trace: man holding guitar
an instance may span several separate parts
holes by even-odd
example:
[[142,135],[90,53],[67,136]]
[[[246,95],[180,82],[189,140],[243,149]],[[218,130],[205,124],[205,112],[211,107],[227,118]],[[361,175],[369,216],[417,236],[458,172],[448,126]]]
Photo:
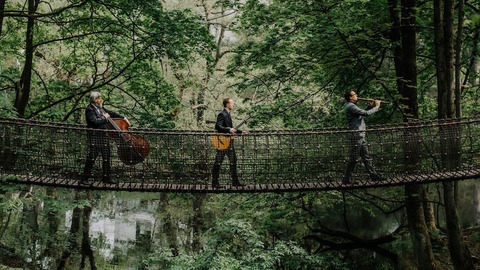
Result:
[[212,141],[217,150],[214,165],[212,171],[212,188],[221,188],[219,181],[220,168],[226,154],[229,159],[230,165],[230,172],[232,180],[232,186],[244,186],[239,181],[237,174],[237,170],[236,166],[237,160],[233,142],[234,134],[241,134],[242,130],[239,129],[240,125],[234,128],[230,113],[234,107],[234,101],[230,98],[224,98],[223,103],[224,109],[217,117],[215,128],[217,132],[224,134],[218,135],[213,136]]

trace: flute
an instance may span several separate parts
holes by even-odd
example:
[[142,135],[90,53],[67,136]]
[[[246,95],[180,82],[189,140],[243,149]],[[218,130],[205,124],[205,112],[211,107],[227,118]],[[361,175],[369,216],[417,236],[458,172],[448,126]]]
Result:
[[373,101],[378,100],[383,103],[390,103],[387,101],[377,99],[365,98],[363,98],[357,97],[357,100],[368,101]]

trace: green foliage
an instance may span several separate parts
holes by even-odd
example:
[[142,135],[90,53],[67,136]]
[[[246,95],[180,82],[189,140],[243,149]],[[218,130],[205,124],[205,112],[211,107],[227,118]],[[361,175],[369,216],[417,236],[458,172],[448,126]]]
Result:
[[261,125],[268,123],[275,116],[282,118],[282,122],[286,127],[299,128],[325,126],[325,122],[338,126],[338,108],[343,102],[341,98],[345,89],[356,88],[360,85],[367,85],[366,92],[371,95],[380,96],[372,86],[365,84],[365,80],[373,78],[369,70],[365,70],[366,65],[375,65],[384,49],[389,45],[387,39],[381,35],[388,26],[388,16],[381,7],[387,3],[364,1],[321,2],[315,1],[275,1],[267,4],[256,1],[248,1],[244,7],[238,31],[246,34],[246,40],[238,47],[239,53],[231,64],[229,74],[236,76],[241,80],[238,86],[240,92],[248,95],[254,91],[260,102],[253,104],[254,110],[263,113],[268,110],[271,114],[256,121]]
[[[16,117],[17,115],[16,110],[13,103],[12,98],[7,92],[3,92],[0,96],[0,116],[5,117]],[[2,84],[2,80],[4,77],[2,76],[8,76],[5,74],[0,74],[0,84]]]
[[[254,97],[251,103],[256,120],[253,124],[260,128],[282,126],[296,128],[331,126],[345,127],[341,113],[343,92],[353,88],[362,96],[383,98],[392,101],[399,99],[396,81],[396,74],[392,56],[395,46],[390,39],[392,29],[388,2],[383,0],[352,1],[246,1],[242,9],[240,21],[236,30],[244,36],[244,40],[238,47],[238,53],[230,65],[229,74],[240,80],[236,86],[239,92],[248,98]],[[433,8],[429,5],[420,5],[418,9],[418,50],[417,54],[418,90],[420,116],[425,119],[436,118],[435,48],[432,28],[433,22]],[[472,48],[477,44],[469,44],[470,36],[474,33],[468,18],[476,18],[468,10],[466,16],[466,31],[462,59],[467,63],[471,62]],[[401,107],[394,104],[382,107],[381,123],[402,121]],[[476,95],[476,90],[466,87],[462,101],[465,116],[473,114],[477,98],[470,98],[469,94]],[[314,105],[323,102],[321,109]],[[309,106],[305,99],[313,104]]]
[[479,231],[475,231],[472,236],[472,238],[475,242],[480,243],[480,233]]
[[137,108],[135,116],[139,125],[143,127],[160,128],[171,128],[175,127],[174,118],[174,111],[179,109],[179,101],[175,93],[176,89],[172,84],[168,83],[154,66],[155,65],[145,62],[139,62],[132,65],[132,69],[128,70],[124,75],[139,78],[130,82],[124,90],[129,93],[129,96],[134,95],[138,97],[133,103],[129,97],[124,97],[122,102],[113,100],[109,103],[116,104],[129,104],[121,111],[126,115],[131,114],[131,108]]
[[18,187],[15,189],[9,189],[2,186],[2,191],[6,192],[0,194],[0,244],[11,247],[15,256],[22,258],[34,265],[41,263],[47,268],[56,263],[54,259],[60,253],[68,248],[68,234],[64,229],[66,213],[76,207],[84,207],[90,205],[92,201],[85,199],[74,200],[71,192],[64,193],[57,197],[49,194],[55,194],[51,190],[39,188],[32,193]]
[[261,236],[255,233],[251,225],[239,220],[228,220],[221,221],[207,233],[206,237],[209,239],[206,244],[203,252],[195,256],[185,255],[174,257],[169,252],[165,250],[152,254],[143,263],[145,269],[188,269],[192,270],[215,269],[249,269],[253,270],[268,269],[316,269],[322,266],[325,262],[321,257],[307,254],[297,243],[289,241],[279,241],[272,247],[267,247],[263,241]]
[[18,198],[5,198],[4,194],[3,196],[2,194],[0,197],[1,204],[0,202],[0,210],[2,213],[9,212],[19,211],[21,208],[23,204],[21,200]]
[[[48,2],[55,11],[36,22],[34,34],[35,50],[34,64],[36,71],[33,76],[29,102],[26,114],[28,118],[33,116],[55,121],[64,121],[73,115],[75,123],[81,121],[82,114],[77,112],[86,104],[79,101],[89,89],[106,93],[115,101],[123,99],[128,100],[120,110],[129,112],[133,118],[137,118],[147,126],[174,128],[173,115],[179,104],[176,95],[176,89],[171,83],[166,81],[162,61],[166,60],[176,62],[178,66],[188,67],[189,63],[200,58],[209,59],[214,46],[213,39],[205,26],[202,18],[188,10],[164,10],[161,3],[157,1],[142,1],[119,0],[107,3],[102,3],[93,1],[71,8],[62,9],[66,3],[59,1]],[[20,79],[21,70],[14,63],[23,63],[23,55],[17,53],[21,48],[18,43],[20,31],[9,31],[15,27],[22,29],[27,26],[20,20],[15,21],[6,16],[5,25],[6,33],[0,42],[11,50],[3,50],[2,54],[9,60],[1,64],[0,84],[5,88],[14,90],[14,83]],[[12,115],[15,111],[8,105],[14,102],[1,102],[0,103],[4,115]],[[38,11],[47,13],[51,11],[41,4]],[[11,10],[18,10],[21,6],[11,6]]]
[[[191,10],[166,10],[161,1],[112,0],[107,2],[89,1],[77,7],[61,10],[68,2],[55,0],[41,3],[38,14],[50,12],[48,5],[58,12],[42,16],[36,22],[34,32],[34,71],[27,116],[55,121],[82,122],[83,109],[88,102],[84,97],[90,90],[104,93],[106,105],[135,120],[137,126],[156,128],[175,128],[180,105],[180,91],[174,83],[171,66],[190,77],[184,81],[193,91],[187,95],[194,98],[202,84],[200,72],[192,68],[192,63],[200,65],[214,60],[212,56],[217,48],[208,27],[218,22],[197,15]],[[363,96],[378,97],[394,101],[398,99],[392,49],[395,45],[389,39],[391,28],[387,0],[256,1],[223,0],[210,2],[214,8],[236,10],[241,16],[232,23],[237,47],[227,52],[233,55],[228,71],[245,106],[241,113],[253,113],[252,128],[296,128],[345,127],[343,91],[355,88]],[[320,245],[316,243],[305,243],[304,238],[314,228],[327,224],[363,235],[368,233],[348,226],[355,222],[370,222],[401,206],[403,202],[401,187],[348,193],[336,192],[280,194],[209,196],[205,205],[205,226],[208,230],[201,235],[202,251],[193,253],[188,249],[189,237],[182,238],[181,256],[173,256],[171,250],[163,247],[152,253],[145,254],[142,269],[347,269],[372,262],[371,253],[364,251],[354,252],[349,263],[343,262],[338,252],[313,253]],[[52,197],[39,188],[34,190],[33,199],[0,196],[0,212],[12,214],[11,224],[1,224],[7,231],[1,241],[16,247],[25,258],[35,259],[53,241],[53,250],[65,250],[67,235],[62,229],[56,234],[50,233],[51,217],[62,218],[67,210],[92,206],[96,202],[85,199],[72,199],[72,193],[66,191],[58,198]],[[2,22],[0,77],[0,116],[17,116],[14,104],[25,56],[24,39],[26,26],[24,17],[6,17]],[[433,11],[430,5],[420,5],[418,9],[418,88],[421,117],[436,118],[435,46],[432,29]],[[463,54],[463,63],[470,63],[478,44],[473,37],[480,21],[480,17],[468,9]],[[194,211],[190,208],[191,196],[174,196],[166,210],[178,224],[187,224]],[[474,78],[465,81],[462,104],[467,116],[478,111],[478,86]],[[399,109],[393,102],[369,120],[372,124],[401,121]],[[407,236],[392,243],[391,248],[398,253],[409,253],[413,250]],[[1,190],[9,195],[18,191],[18,186],[2,183]],[[22,11],[24,6],[7,0],[7,10]],[[282,163],[280,155],[276,164],[279,170],[291,170],[295,165]],[[41,203],[48,211],[39,211],[37,227],[32,214]],[[379,223],[376,232],[386,233],[392,224]],[[208,84],[207,89],[215,97],[224,92]],[[172,161],[171,166],[181,173],[184,163]],[[115,262],[124,259],[120,250],[115,250]],[[168,158],[169,152],[159,148],[157,154]],[[105,238],[99,237],[94,244],[106,245]],[[206,69],[207,74],[215,73],[211,64]]]

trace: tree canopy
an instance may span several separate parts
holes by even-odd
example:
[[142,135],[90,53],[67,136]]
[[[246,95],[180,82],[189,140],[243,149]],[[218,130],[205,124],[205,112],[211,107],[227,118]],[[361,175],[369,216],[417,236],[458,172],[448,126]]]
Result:
[[[254,120],[248,123],[249,128],[262,129],[346,127],[343,93],[353,89],[362,96],[390,101],[368,122],[381,124],[406,122],[421,119],[451,118],[478,114],[480,30],[480,5],[478,1],[356,0],[197,0],[193,1],[79,0],[24,0],[12,1],[0,0],[0,116],[85,124],[84,113],[90,91],[103,92],[106,106],[114,108],[140,127],[178,129],[212,129],[223,98],[233,97],[238,105],[233,119],[237,122],[251,114]],[[441,187],[413,185],[365,192],[338,192],[287,194],[271,194],[249,198],[245,196],[213,197],[200,195],[170,196],[161,193],[157,210],[163,221],[162,232],[168,232],[161,250],[148,250],[142,262],[143,269],[186,267],[190,269],[301,269],[346,269],[389,265],[402,270],[402,263],[411,263],[419,269],[439,269],[439,257],[434,255],[434,245],[448,242],[452,264],[458,269],[472,269],[472,259],[464,242],[456,206],[458,193],[451,182]],[[88,221],[95,198],[76,191],[72,196],[55,194],[54,189],[42,189],[25,192],[3,184],[0,190],[0,249],[9,251],[8,244],[15,243],[17,232],[29,231],[19,239],[23,246],[15,254],[34,262],[65,267],[68,250],[77,248],[76,241],[83,240],[82,256],[93,256],[86,238],[78,234],[82,218]],[[349,226],[356,215],[353,208],[368,216],[395,214],[396,230],[365,238]],[[41,234],[59,226],[59,220],[68,207],[74,215],[69,231],[57,236],[63,240],[48,262],[42,259],[51,240]],[[457,151],[458,141],[454,139],[439,144],[446,154]],[[415,149],[406,149],[405,153],[413,157],[409,169],[415,169]],[[453,166],[461,160],[443,158],[442,165]],[[36,202],[46,202],[47,209],[41,213]],[[187,224],[188,232],[184,234],[176,224]],[[438,209],[444,209],[444,221],[437,217]],[[180,215],[172,205],[189,210]],[[379,262],[375,257],[379,254],[384,260]],[[345,263],[339,257],[351,259]]]

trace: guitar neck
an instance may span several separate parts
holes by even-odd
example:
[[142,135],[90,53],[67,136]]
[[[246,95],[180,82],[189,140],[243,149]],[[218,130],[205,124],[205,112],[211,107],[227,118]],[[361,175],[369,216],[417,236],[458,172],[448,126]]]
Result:
[[242,128],[240,127],[244,125],[246,121],[244,120],[234,128],[237,130],[240,128]]
[[240,125],[239,123],[235,128],[237,130],[247,122],[251,117],[250,115],[249,117],[248,117],[241,122],[240,121]]

